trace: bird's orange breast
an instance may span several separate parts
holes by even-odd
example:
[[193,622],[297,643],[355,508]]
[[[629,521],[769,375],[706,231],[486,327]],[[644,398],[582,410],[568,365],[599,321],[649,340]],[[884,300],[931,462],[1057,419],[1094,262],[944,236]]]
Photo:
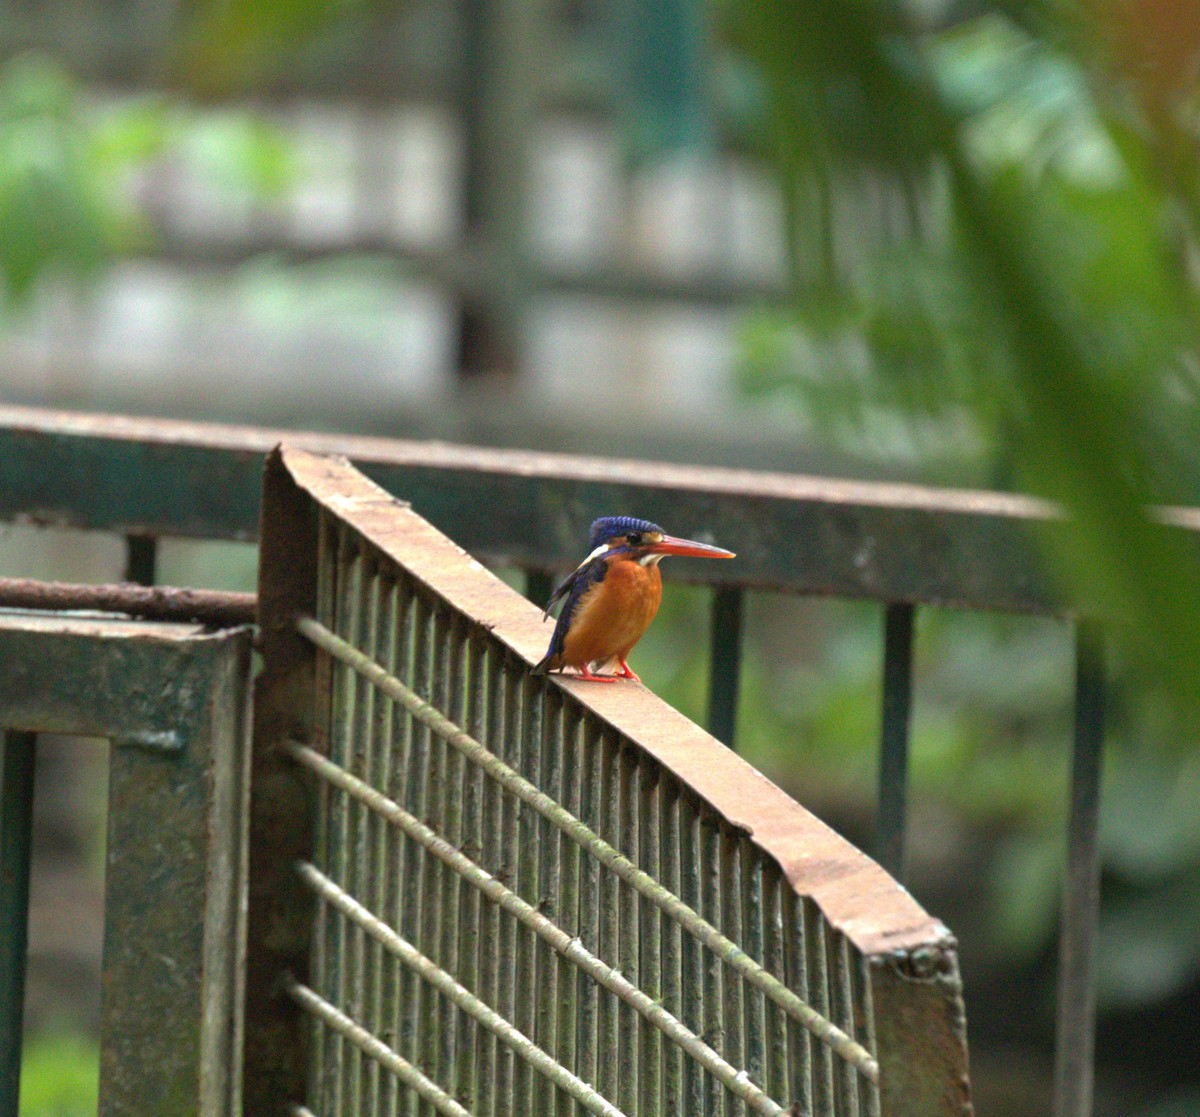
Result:
[[631,560],[610,563],[604,579],[586,592],[581,599],[564,640],[561,660],[564,665],[577,667],[596,662],[604,662],[618,655],[625,657],[645,632],[657,613],[662,597],[661,575],[656,564],[644,566]]

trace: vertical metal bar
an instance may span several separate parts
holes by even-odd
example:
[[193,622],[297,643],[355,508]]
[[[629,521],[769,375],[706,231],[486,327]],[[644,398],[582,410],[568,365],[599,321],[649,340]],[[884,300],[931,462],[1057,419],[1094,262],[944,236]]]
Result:
[[[426,856],[417,843],[406,842],[401,935],[413,944],[422,942],[422,904],[425,891]],[[420,1041],[422,1026],[422,1001],[426,994],[420,979],[406,965],[401,972],[401,1002],[404,1014],[401,1026],[398,1053],[415,1065],[420,1064]],[[429,756],[431,733],[423,724],[408,718],[410,742],[407,809],[421,819],[427,815]],[[428,699],[430,695],[433,661],[431,605],[425,596],[416,594],[414,604],[414,642],[411,685],[421,697]],[[419,1099],[414,1091],[406,1090],[401,1112],[409,1116],[417,1111]]]
[[[724,930],[725,924],[722,911],[721,865],[722,843],[721,827],[716,818],[705,819],[700,832],[702,877],[700,914],[717,928]],[[702,983],[704,1014],[703,1039],[718,1053],[727,1058],[729,1054],[725,1036],[724,982],[728,976],[721,961],[714,952],[706,951],[703,956],[704,970]],[[704,1117],[724,1117],[724,1090],[719,1080],[706,1073],[704,1087]]]
[[[625,1114],[639,1112],[639,1089],[641,1017],[625,1002],[618,1004],[619,1031],[617,1048],[619,1069],[617,1105]],[[633,749],[622,749],[619,755],[620,839],[619,848],[624,855],[636,864],[641,863],[639,793],[642,773]],[[619,958],[617,968],[633,985],[640,985],[641,975],[639,940],[639,920],[640,896],[631,888],[623,885],[620,890],[618,928]]]
[[[694,911],[701,911],[703,873],[702,864],[702,827],[700,814],[693,799],[681,797],[680,852],[681,863],[680,898]],[[705,961],[701,944],[691,933],[682,934],[681,950],[682,991],[683,1001],[680,1019],[694,1034],[701,1034],[712,1046],[712,1039],[704,1030],[707,1021],[704,979]],[[679,1111],[691,1114],[703,1114],[704,1096],[704,1075],[701,1067],[692,1058],[685,1058],[683,1064],[683,1103]]]
[[537,74],[544,17],[543,5],[525,0],[470,0],[462,6],[463,27],[460,46],[465,60],[461,107],[465,134],[463,201],[466,238],[505,282],[490,284],[476,295],[464,292],[458,331],[458,369],[463,376],[518,369],[521,353],[521,318],[529,303],[530,282],[525,239],[529,177],[529,155],[538,90]]
[[711,640],[708,724],[710,733],[731,747],[735,747],[735,735],[741,664],[744,591],[736,586],[718,586],[714,592],[711,613]]
[[[338,564],[336,558],[338,548],[336,527],[330,516],[323,509],[319,514],[319,528],[317,536],[316,607],[318,618],[331,628],[336,628]],[[306,1099],[320,1110],[325,1107],[326,1061],[337,1040],[318,1017],[311,1020],[311,1040]],[[315,986],[325,992],[329,965],[329,936],[331,916],[323,900],[317,902],[310,948],[310,966]],[[324,867],[329,865],[328,824],[335,792],[326,781],[320,781],[316,791],[316,822],[313,832],[313,857],[316,864]],[[324,678],[326,682],[337,677],[332,664],[326,664]],[[332,736],[331,725],[320,727],[327,746]],[[329,686],[327,700],[332,702],[333,687]]]
[[125,581],[142,585],[154,585],[156,580],[157,550],[157,540],[154,536],[138,535],[129,535],[125,537],[126,549],[126,563],[123,577]]
[[882,718],[876,850],[878,862],[896,879],[903,880],[906,819],[907,775],[911,713],[914,607],[907,603],[891,603],[885,607]]
[[525,593],[526,598],[540,607],[544,607],[554,589],[555,581],[550,573],[537,569],[531,569],[526,572]]
[[1076,695],[1066,877],[1060,943],[1055,1079],[1055,1117],[1089,1117],[1092,1112],[1096,942],[1100,881],[1098,838],[1100,785],[1104,727],[1105,676],[1103,634],[1095,622],[1080,620],[1076,628]]
[[[420,936],[414,945],[439,965],[445,966],[449,960],[443,955],[443,929],[447,921],[444,898],[450,873],[445,865],[422,848],[419,854],[423,863],[424,883],[420,903]],[[452,1007],[442,995],[427,984],[423,984],[424,1007],[420,1019],[420,1068],[436,1083],[444,1085],[445,1066],[442,1061],[445,1033],[452,1030],[450,1015]],[[452,639],[451,611],[439,600],[433,606],[432,644],[434,656],[429,702],[444,714],[450,710]],[[444,833],[449,806],[446,786],[449,770],[449,746],[439,734],[429,736],[427,758],[426,811],[422,818],[435,831]],[[433,1117],[434,1109],[429,1101],[421,1099],[417,1112],[423,1117]]]
[[[619,809],[620,763],[619,747],[614,734],[605,732],[600,743],[602,774],[599,803],[602,814],[601,834],[612,844],[620,845],[620,813]],[[599,1050],[608,1053],[606,1057],[600,1057],[597,1072],[597,1090],[606,1097],[615,1098],[620,1076],[618,1060],[612,1056],[618,1049],[619,1023],[618,1000],[611,994],[606,992],[600,995],[598,1019]],[[598,954],[621,968],[619,910],[621,889],[619,879],[611,872],[605,871],[600,874],[600,901]]]
[[[512,928],[516,941],[517,1000],[512,1021],[527,1037],[536,1035],[537,939],[517,922]],[[519,751],[519,762],[512,765],[527,778],[537,782],[542,749],[542,690],[533,680],[527,678],[518,683],[521,708]],[[515,890],[530,903],[537,906],[541,900],[540,860],[538,855],[542,817],[524,802],[519,807],[519,848],[516,855],[518,884]],[[533,1069],[526,1060],[517,1061],[514,1077],[514,1113],[533,1113]]]
[[[761,858],[756,855],[747,842],[740,840],[738,844],[742,865],[743,897],[743,946],[747,954],[764,964],[764,866]],[[766,1060],[764,1030],[765,1026],[764,995],[748,982],[741,981],[744,1018],[745,1053],[743,1065],[752,1080],[765,1088],[766,1084],[765,1069]]]
[[0,1117],[17,1117],[20,1081],[28,924],[28,914],[36,735],[28,732],[4,731],[2,739],[3,757],[0,790]]
[[[812,949],[808,931],[807,903],[786,884],[783,888],[782,916],[785,938],[785,975],[788,986],[810,1005],[809,958]],[[813,1058],[815,1041],[811,1034],[790,1016],[787,1023],[788,1041],[789,1085],[788,1097],[795,1109],[805,1114],[814,1112],[815,1075]]]
[[[397,715],[395,702],[381,699],[378,703],[379,735],[379,787],[395,802],[404,804],[405,756],[403,726]],[[390,672],[402,676],[401,657],[407,644],[406,613],[401,605],[401,587],[390,581],[381,587],[378,661]],[[384,827],[379,859],[382,888],[380,903],[384,919],[393,928],[399,928],[400,880],[404,848],[397,828]],[[396,959],[384,953],[381,957],[379,1037],[394,1048],[397,1029],[399,974]],[[397,1117],[400,1103],[398,1078],[390,1074],[382,1077],[378,1113],[384,1117]]]
[[[782,899],[783,882],[778,867],[773,863],[765,863],[762,872],[763,914],[763,966],[775,977],[786,981],[785,963],[784,922]],[[764,999],[766,1068],[763,1084],[767,1094],[773,1098],[782,1099],[789,1097],[787,1066],[788,1062],[788,1019],[782,1008],[773,1001]]]
[[[833,1020],[846,1034],[855,1035],[852,962],[849,944],[844,935],[835,932],[831,934],[829,946],[832,959],[831,1003]],[[840,1058],[837,1062],[838,1078],[837,1085],[840,1092],[841,1102],[838,1112],[850,1117],[860,1117],[860,1100],[856,1069],[848,1062]]]
[[[347,888],[377,913],[374,903],[375,878],[370,869],[369,860],[373,830],[372,813],[361,804],[352,804],[351,817],[352,848],[349,852],[348,866],[353,872],[353,887]],[[351,713],[351,771],[370,782],[373,763],[373,742],[371,738],[373,687],[360,678],[356,686],[354,703]],[[371,593],[374,583],[374,561],[366,552],[360,550],[356,565],[357,572],[350,641],[371,653],[374,636]],[[369,986],[369,965],[373,950],[369,937],[357,927],[352,942],[351,1016],[359,1022],[367,1019],[370,1005]],[[349,1090],[359,1113],[365,1112],[370,1082],[377,1068],[374,1061],[359,1052]]]
[[[808,1003],[824,1017],[831,1018],[831,1005],[829,969],[828,925],[816,905],[805,899],[803,903],[808,974]],[[835,1117],[835,1077],[834,1054],[827,1044],[813,1043],[813,1112],[816,1117]]]
[[[374,687],[364,687],[363,731],[366,745],[362,776],[371,786],[383,791],[387,785],[388,750],[386,745],[387,705],[385,697]],[[387,873],[384,862],[387,826],[377,812],[369,811],[365,821],[364,877],[365,903],[374,914],[386,920],[385,894]],[[386,662],[387,589],[377,562],[373,557],[368,576],[364,581],[365,623],[363,647],[375,662]],[[365,1007],[362,1020],[369,1031],[378,1038],[383,1028],[382,977],[385,961],[381,944],[370,935],[366,940],[363,980]],[[385,1071],[375,1059],[364,1060],[364,1113],[378,1114],[382,1108]]]
[[[737,833],[722,829],[720,873],[722,920],[718,925],[725,935],[734,943],[744,943],[743,912],[743,887],[742,864]],[[741,977],[730,971],[725,971],[723,1001],[725,1024],[725,1038],[722,1053],[727,1060],[739,1068],[746,1067],[744,1044],[745,1038]],[[745,1112],[744,1102],[731,1092],[725,1091],[725,1113],[729,1117],[743,1117]]]
[[[496,1009],[507,1020],[514,1021],[516,1000],[529,992],[518,988],[516,961],[518,924],[513,916],[497,910],[497,969],[499,985]],[[499,876],[516,892],[522,884],[518,877],[520,842],[521,804],[512,794],[497,792],[499,803]],[[506,662],[502,675],[504,698],[503,732],[497,752],[510,766],[520,766],[521,701],[522,679],[518,669]],[[513,1105],[516,1071],[516,1058],[511,1048],[504,1044],[494,1044],[496,1073],[494,1115],[499,1117],[516,1111]]]
[[[460,879],[458,883],[461,926],[457,975],[460,983],[493,1006],[495,998],[488,1000],[480,965],[480,952],[486,940],[481,937],[486,902],[477,889]],[[466,1110],[475,1112],[478,1083],[484,1083],[486,1092],[490,1093],[490,1082],[476,1075],[484,1044],[483,1031],[467,1013],[457,1012],[457,1023],[454,1095]],[[458,778],[462,803],[462,849],[465,855],[482,864],[483,771],[459,755]],[[488,741],[486,652],[484,642],[476,635],[470,638],[468,647],[466,729],[477,740]]]
[[[861,955],[857,955],[854,960],[853,976],[856,1028],[855,1037],[868,1051],[877,1056],[878,1048],[875,1024],[875,1007],[873,1001],[869,961]],[[880,1117],[881,1110],[880,1095],[877,1086],[860,1073],[858,1077],[862,1111],[869,1117]]]
[[[441,966],[461,980],[460,935],[464,929],[461,919],[461,891],[464,881],[443,865],[441,875],[440,924],[438,956]],[[466,724],[468,685],[468,643],[465,625],[457,612],[446,616],[448,653],[447,716],[458,725]],[[442,801],[442,835],[458,849],[463,842],[463,806],[466,759],[456,750],[444,749],[443,776],[440,797]],[[439,1033],[439,1084],[452,1095],[457,1090],[457,1022],[462,1013],[448,998],[441,998],[437,1026]],[[467,987],[475,993],[474,982]]]
[[[641,769],[640,794],[636,807],[640,815],[641,847],[640,867],[657,880],[663,879],[660,852],[664,820],[661,809],[661,779],[648,763],[642,762]],[[639,897],[639,929],[641,968],[640,988],[657,1003],[662,999],[662,918],[659,908]],[[637,1112],[645,1117],[655,1117],[663,1113],[661,1069],[662,1032],[640,1022],[641,1037],[639,1059],[639,1070],[641,1103]]]
[[[658,782],[663,804],[661,812],[663,820],[659,838],[662,882],[675,896],[682,896],[682,861],[681,816],[683,808],[678,786],[671,781],[663,779]],[[682,1006],[683,992],[683,930],[676,919],[662,920],[662,979],[663,1005],[678,1019],[687,1023]],[[668,1114],[687,1112],[683,1097],[683,1072],[684,1054],[682,1048],[674,1042],[663,1042],[663,1111]]]
[[[356,1020],[361,1018],[361,964],[365,943],[364,932],[333,907],[325,906],[335,929],[332,941],[330,983],[325,997]],[[363,806],[343,793],[332,798],[328,874],[353,894],[358,884],[361,843],[360,825],[365,814]],[[365,683],[348,665],[336,664],[331,747],[332,759],[341,766],[356,773],[361,770],[355,759],[359,746],[357,718]],[[341,526],[338,551],[337,632],[352,644],[358,645],[363,556],[361,545],[346,526]],[[336,1112],[359,1112],[358,1087],[363,1058],[361,1050],[338,1033],[330,1032],[336,1044],[334,1107]]]
[[[503,917],[497,904],[480,900],[480,999],[502,1012],[498,991],[503,977],[500,971],[499,954]],[[483,775],[482,770],[478,774],[481,790],[480,863],[496,876],[503,872],[505,852],[502,829],[503,796],[499,784]],[[505,677],[502,652],[492,645],[486,657],[487,691],[486,738],[482,738],[495,755],[503,755]],[[497,1062],[498,1040],[491,1032],[475,1027],[479,1087],[478,1117],[495,1117],[501,1091],[498,1087]]]
[[[601,735],[595,726],[585,723],[580,768],[582,778],[580,810],[582,819],[597,833],[603,832],[603,787],[604,755]],[[579,1053],[577,1074],[599,1090],[598,1018],[601,994],[597,983],[580,975],[577,1044]],[[595,954],[605,958],[601,935],[602,885],[600,862],[580,849],[580,883],[579,934],[586,947]]]
[[[556,956],[560,1002],[558,1013],[557,1060],[578,1076],[581,1072],[578,1044],[578,1016],[586,985],[593,984],[564,956]],[[558,924],[572,937],[580,937],[581,911],[581,848],[556,829],[552,837],[559,849],[560,871]],[[583,716],[578,710],[564,711],[561,766],[562,792],[560,800],[568,811],[577,818],[582,817],[583,749],[581,734]],[[559,1091],[558,1117],[573,1117],[577,1107],[565,1091]]]
[[[538,938],[535,946],[537,981],[537,1003],[536,1016],[539,1044],[548,1055],[561,1063],[561,1054],[558,1048],[559,957],[547,943]],[[537,783],[555,802],[562,802],[561,765],[564,728],[561,692],[556,688],[544,697],[543,738]],[[544,817],[538,817],[538,868],[540,911],[553,921],[559,920],[561,873],[559,833]],[[540,1073],[535,1081],[535,1111],[551,1117],[557,1105],[555,1085]]]

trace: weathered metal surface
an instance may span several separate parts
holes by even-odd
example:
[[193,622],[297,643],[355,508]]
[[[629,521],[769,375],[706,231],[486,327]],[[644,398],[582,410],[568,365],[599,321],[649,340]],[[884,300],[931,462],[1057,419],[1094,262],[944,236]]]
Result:
[[29,614],[0,614],[0,721],[5,727],[111,738],[102,1005],[100,1108],[101,1115],[187,1112],[222,1117],[239,1111],[236,1073],[240,1043],[241,900],[243,879],[246,716],[251,632],[245,628],[210,634],[191,626]]
[[0,908],[0,1117],[17,1117],[19,1103],[27,945],[29,892],[32,846],[32,810],[36,741],[35,735],[28,732],[5,731],[0,736]]
[[1032,553],[1030,530],[1054,518],[1046,504],[1011,495],[551,454],[80,414],[0,407],[0,458],[7,464],[0,482],[0,521],[17,519],[134,533],[249,539],[257,536],[260,472],[264,456],[280,441],[319,452],[345,454],[389,491],[405,496],[423,516],[472,552],[504,558],[527,567],[574,566],[591,518],[618,510],[638,513],[689,533],[707,531],[738,550],[738,563],[713,564],[699,573],[680,559],[673,573],[725,584],[898,601],[937,603],[1006,610],[1050,611],[1060,608]]
[[127,583],[111,584],[78,584],[17,578],[0,578],[0,609],[15,609],[111,612],[145,619],[179,622],[192,622],[212,626],[227,627],[253,623],[256,618],[256,597],[252,594]]
[[0,719],[9,728],[107,737],[153,750],[180,751],[204,729],[208,718],[210,657],[191,648],[203,648],[204,630],[189,626],[36,613],[0,611],[0,693],[3,697]]
[[952,938],[904,956],[879,955],[870,960],[870,992],[880,1060],[881,1117],[973,1117],[968,1077],[966,1022],[956,949]]
[[1103,633],[1095,622],[1080,622],[1076,631],[1076,696],[1069,819],[1067,841],[1067,867],[1063,897],[1058,984],[1054,1117],[1088,1117],[1092,1114],[1096,955],[1100,897],[1099,815],[1105,712],[1106,674]]
[[328,690],[328,679],[318,680],[312,647],[296,633],[293,621],[296,610],[312,610],[316,596],[316,528],[314,511],[277,464],[267,470],[263,481],[271,514],[264,523],[260,545],[259,640],[265,663],[255,682],[249,830],[248,933],[246,972],[246,1035],[243,1092],[246,1113],[265,1116],[290,1113],[289,1104],[303,1098],[309,1036],[301,1013],[282,985],[282,975],[289,972],[301,983],[307,979],[312,901],[290,868],[297,859],[312,857],[312,801],[301,775],[280,750],[291,737],[309,738],[313,732],[316,695]]
[[[315,615],[301,626],[323,654],[297,669],[293,698],[316,694],[317,713],[300,708],[302,754],[321,775],[312,862],[322,876],[307,985],[321,1001],[368,1030],[450,1096],[487,1114],[572,1112],[570,1095],[433,992],[445,976],[506,1022],[623,1112],[745,1114],[748,1106],[874,1117],[889,1086],[868,1071],[895,1037],[881,1030],[874,998],[905,1007],[917,1031],[963,1016],[958,987],[941,981],[908,998],[875,978],[875,965],[953,958],[953,940],[893,880],[715,740],[637,685],[605,687],[528,675],[546,640],[541,614],[415,514],[342,462],[284,450],[268,468],[268,523],[280,498],[285,519],[316,513],[303,521],[318,569],[276,596],[279,616]],[[332,1016],[315,1026],[308,1092],[280,1096],[318,1112],[391,1112],[410,1095]],[[962,1043],[929,1073],[942,1076],[922,1094],[965,1097],[966,1054]],[[742,1096],[677,1042],[691,1034],[755,1086]],[[310,562],[295,546],[262,564],[263,592]],[[583,979],[584,958],[609,967],[636,990],[631,1000]],[[420,973],[374,953],[393,934],[429,963]],[[797,1018],[771,982],[805,1005]],[[400,839],[379,836],[379,819],[398,827]],[[657,1005],[679,1029],[654,1025]],[[455,1052],[478,1052],[472,1074]],[[474,868],[492,883],[479,895]]]

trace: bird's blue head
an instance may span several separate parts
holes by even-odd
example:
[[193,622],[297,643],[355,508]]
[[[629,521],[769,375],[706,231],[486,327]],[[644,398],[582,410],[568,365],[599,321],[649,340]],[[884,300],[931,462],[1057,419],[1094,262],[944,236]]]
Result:
[[596,519],[590,527],[589,547],[593,550],[614,540],[631,534],[661,537],[665,534],[662,528],[650,521],[627,516],[609,516]]

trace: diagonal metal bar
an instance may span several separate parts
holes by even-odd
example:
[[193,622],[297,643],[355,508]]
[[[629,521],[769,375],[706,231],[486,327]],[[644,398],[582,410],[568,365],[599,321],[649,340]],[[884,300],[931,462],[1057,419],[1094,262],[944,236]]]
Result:
[[297,761],[373,809],[401,829],[449,867],[550,944],[552,948],[630,1006],[686,1052],[756,1112],[772,1117],[784,1111],[766,1093],[654,1000],[522,898],[393,801],[308,746],[292,743],[286,750]]
[[296,618],[297,629],[317,646],[361,674],[402,705],[419,720],[476,763],[508,790],[543,815],[623,880],[676,921],[815,1036],[874,1083],[878,1083],[878,1063],[870,1052],[806,1003],[712,925],[552,799],[530,783],[372,659],[315,620],[304,616]]
[[[396,1076],[445,1117],[471,1117],[470,1113],[418,1069],[332,1004],[289,975],[285,980],[286,991],[297,1003],[317,1017],[328,1027]],[[293,1107],[293,1117],[313,1117],[306,1107]]]
[[460,984],[448,973],[370,912],[336,883],[310,863],[300,862],[296,867],[301,879],[320,896],[369,934],[439,992],[493,1033],[528,1063],[574,1099],[589,1112],[604,1117],[626,1117],[623,1113],[580,1079],[545,1053],[540,1047]]

